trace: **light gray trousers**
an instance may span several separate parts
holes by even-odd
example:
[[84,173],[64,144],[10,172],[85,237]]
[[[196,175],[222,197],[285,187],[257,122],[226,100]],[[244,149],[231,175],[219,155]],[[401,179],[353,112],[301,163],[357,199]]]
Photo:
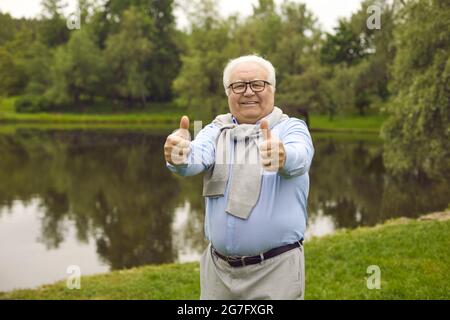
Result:
[[231,267],[227,262],[213,254],[209,245],[201,256],[200,265],[200,270],[201,300],[213,300],[217,299],[230,300],[304,300],[305,276],[304,252],[303,246],[286,252],[257,264],[240,267]]

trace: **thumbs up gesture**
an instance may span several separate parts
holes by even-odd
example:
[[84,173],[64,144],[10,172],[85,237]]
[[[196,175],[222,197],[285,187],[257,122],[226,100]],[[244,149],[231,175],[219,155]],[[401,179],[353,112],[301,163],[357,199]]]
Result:
[[285,163],[286,157],[284,146],[281,140],[280,141],[277,137],[273,137],[270,130],[269,125],[267,120],[262,120],[260,124],[260,128],[263,133],[263,141],[259,145],[259,149],[262,163],[264,170],[269,171],[277,171],[283,168]]
[[190,152],[190,142],[189,123],[189,119],[187,116],[183,116],[180,121],[180,125],[179,128],[167,137],[164,147],[164,152],[165,160],[171,164],[176,165],[185,164],[188,156]]

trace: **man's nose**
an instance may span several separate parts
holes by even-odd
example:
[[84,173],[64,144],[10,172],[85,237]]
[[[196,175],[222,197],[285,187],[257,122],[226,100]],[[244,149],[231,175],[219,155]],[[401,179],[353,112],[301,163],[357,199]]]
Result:
[[249,96],[254,95],[254,93],[252,89],[251,90],[251,85],[249,84],[247,84],[246,89],[244,93],[244,96]]

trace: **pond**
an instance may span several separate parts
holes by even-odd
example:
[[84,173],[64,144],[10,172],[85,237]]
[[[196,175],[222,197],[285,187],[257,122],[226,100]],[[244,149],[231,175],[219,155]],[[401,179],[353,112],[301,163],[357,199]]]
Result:
[[[163,145],[166,136],[170,131],[99,129],[71,130],[47,130],[23,128],[0,134],[0,292],[18,288],[29,288],[67,278],[68,266],[79,265],[82,275],[98,273],[149,264],[196,261],[206,244],[203,238],[203,217],[202,176],[183,178],[174,175],[166,169],[163,157]],[[340,229],[374,225],[391,218],[403,216],[414,217],[426,212],[444,209],[448,203],[448,182],[393,176],[385,171],[382,157],[383,145],[376,135],[325,134],[314,133],[313,138],[316,151],[310,174],[309,218],[306,238],[328,234]]]

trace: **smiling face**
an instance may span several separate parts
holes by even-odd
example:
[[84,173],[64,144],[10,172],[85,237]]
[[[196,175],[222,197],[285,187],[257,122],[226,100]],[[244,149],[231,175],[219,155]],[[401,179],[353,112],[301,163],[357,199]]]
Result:
[[[256,93],[252,91],[249,84],[244,93],[238,94],[234,93],[230,88],[228,91],[228,102],[230,111],[236,118],[239,123],[255,124],[259,120],[271,113],[274,107],[274,94],[273,87],[267,84],[264,90]],[[230,84],[239,81],[268,80],[268,72],[263,67],[256,63],[251,62],[238,64],[231,73],[230,80]]]

